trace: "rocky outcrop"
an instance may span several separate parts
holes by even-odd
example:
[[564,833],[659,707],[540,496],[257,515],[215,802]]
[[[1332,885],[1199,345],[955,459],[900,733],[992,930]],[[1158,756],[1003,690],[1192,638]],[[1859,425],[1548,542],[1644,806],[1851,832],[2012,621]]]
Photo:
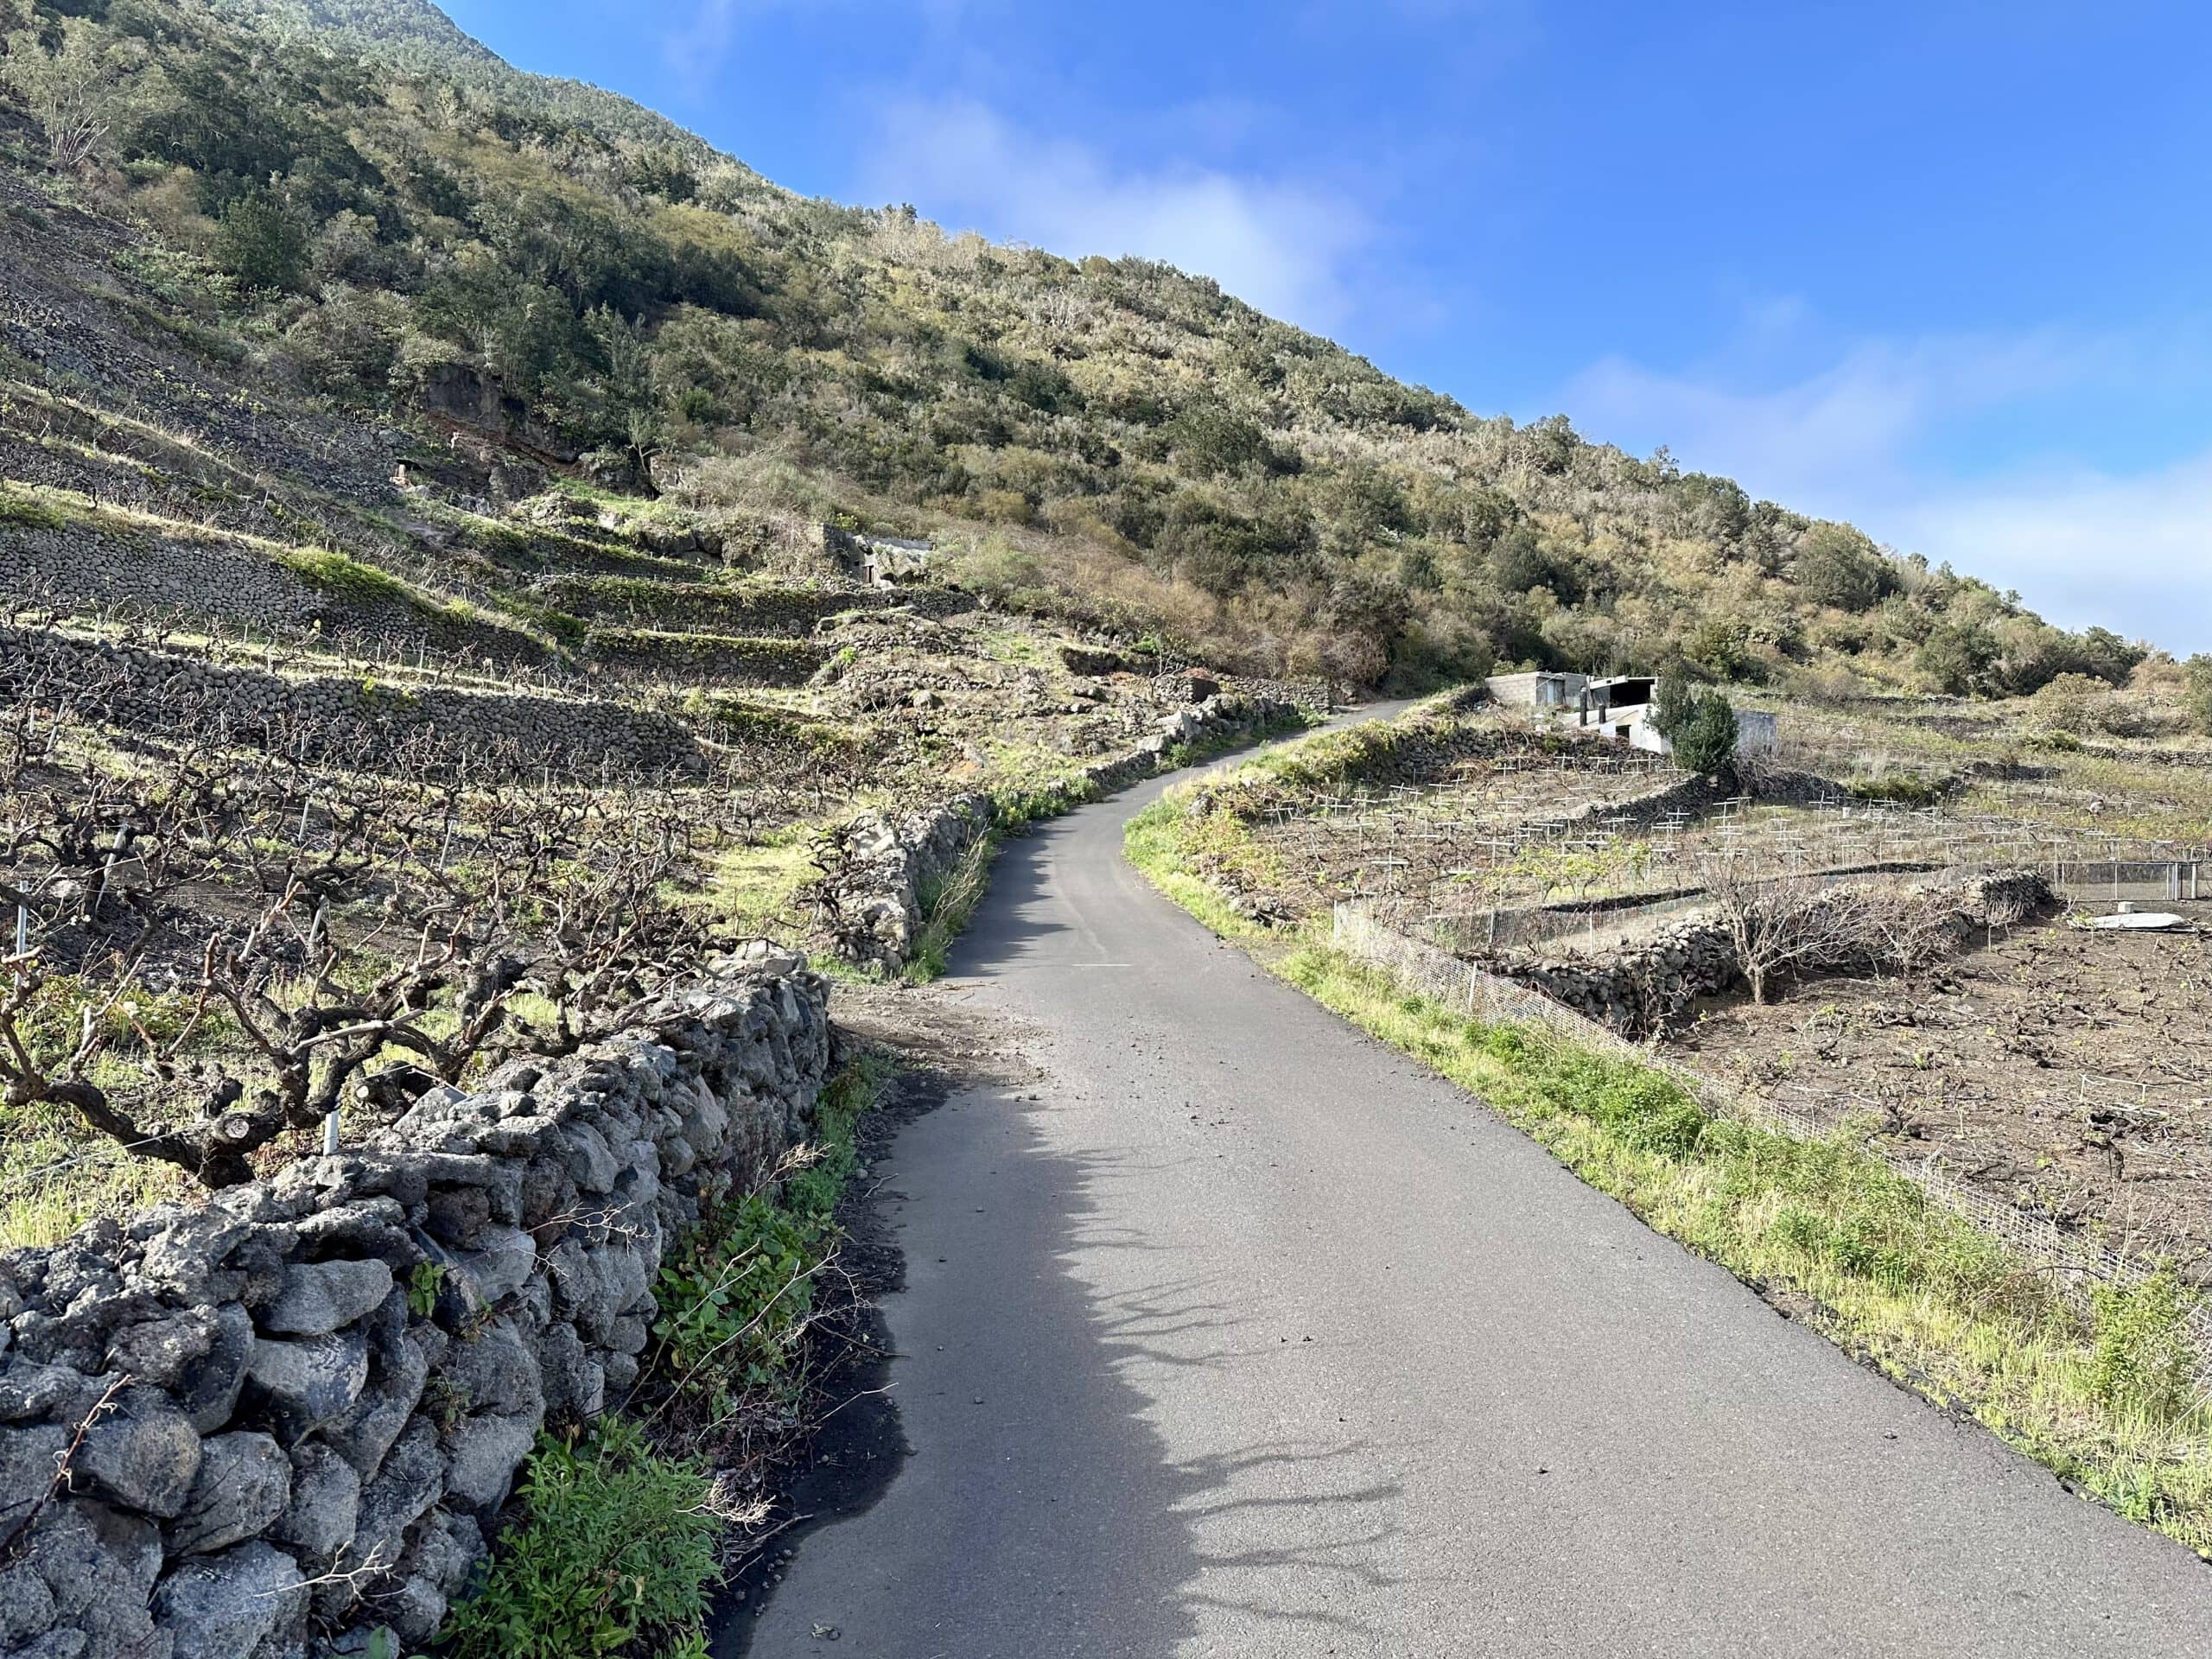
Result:
[[830,1057],[826,988],[785,958],[764,962],[651,1005],[623,1035],[556,1063],[509,1065],[474,1092],[439,1090],[355,1151],[296,1162],[270,1179],[88,1229],[60,1246],[0,1256],[0,1653],[103,1659],[274,1659],[319,1650],[358,1651],[371,1628],[388,1624],[410,1645],[427,1640],[485,1548],[486,1535],[540,1429],[582,1421],[619,1399],[639,1373],[664,1245],[718,1195],[767,1179],[786,1147],[808,1135]]

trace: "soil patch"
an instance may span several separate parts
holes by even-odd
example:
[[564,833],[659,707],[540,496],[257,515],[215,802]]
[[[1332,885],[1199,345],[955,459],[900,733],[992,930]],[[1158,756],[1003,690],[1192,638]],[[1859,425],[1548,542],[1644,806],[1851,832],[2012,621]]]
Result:
[[[1893,1151],[1933,1159],[1961,1183],[2137,1257],[2169,1256],[2194,1283],[2212,1285],[2212,933],[2085,932],[2060,918],[2005,931],[1947,965],[1930,983],[1829,978],[1789,987],[1764,1007],[1733,1000],[1712,1004],[1672,1047],[1700,1069],[1834,1125],[1860,1116]],[[2212,925],[2212,902],[2170,906]]]

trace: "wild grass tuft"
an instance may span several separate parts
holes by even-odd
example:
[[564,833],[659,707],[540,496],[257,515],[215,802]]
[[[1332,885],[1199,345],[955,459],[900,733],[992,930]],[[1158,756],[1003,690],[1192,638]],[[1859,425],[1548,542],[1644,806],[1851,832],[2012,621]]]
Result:
[[964,929],[988,887],[989,872],[1001,840],[995,831],[976,838],[942,877],[925,884],[919,895],[923,918],[906,976],[914,982],[928,982],[944,976],[952,943]]

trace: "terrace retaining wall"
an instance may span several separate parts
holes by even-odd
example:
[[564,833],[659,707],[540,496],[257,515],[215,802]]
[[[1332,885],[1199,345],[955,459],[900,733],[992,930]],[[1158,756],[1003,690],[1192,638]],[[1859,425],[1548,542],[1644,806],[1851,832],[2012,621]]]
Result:
[[86,639],[48,630],[0,625],[0,702],[69,698],[78,709],[123,727],[158,733],[187,731],[316,761],[381,768],[405,758],[492,773],[582,778],[651,776],[702,765],[697,741],[682,723],[668,716],[612,702],[439,687],[384,687],[355,677],[290,677],[146,647]]
[[[967,792],[927,808],[900,814],[862,812],[832,831],[825,866],[830,873],[816,887],[818,902],[829,916],[831,946],[843,960],[894,974],[912,958],[924,924],[932,888],[944,880],[977,843],[1001,827],[998,805],[988,793]],[[1165,768],[1178,745],[1222,741],[1268,729],[1298,716],[1294,705],[1270,698],[1219,694],[1162,718],[1160,728],[1128,753],[1088,765],[1070,781],[1073,801],[1108,793]]]

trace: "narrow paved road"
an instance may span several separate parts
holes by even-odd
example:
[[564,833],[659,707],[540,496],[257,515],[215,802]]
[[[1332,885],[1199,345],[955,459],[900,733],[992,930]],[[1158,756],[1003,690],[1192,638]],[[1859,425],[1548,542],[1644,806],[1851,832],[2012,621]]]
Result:
[[888,1168],[910,1282],[886,1309],[899,1351],[892,1377],[912,1454],[875,1508],[807,1537],[754,1634],[755,1659],[1147,1659],[1147,1656],[1782,1655],[2196,1656],[2212,1654],[2212,1573],[2183,1550],[2067,1495],[2048,1473],[1897,1390],[1584,1186],[1469,1099],[1260,972],[1157,896],[1120,856],[1122,823],[1162,784],[1065,817],[1008,848],[952,968],[977,1003],[1028,1027],[1050,1078],[1035,1098],[962,1095],[903,1131]]

